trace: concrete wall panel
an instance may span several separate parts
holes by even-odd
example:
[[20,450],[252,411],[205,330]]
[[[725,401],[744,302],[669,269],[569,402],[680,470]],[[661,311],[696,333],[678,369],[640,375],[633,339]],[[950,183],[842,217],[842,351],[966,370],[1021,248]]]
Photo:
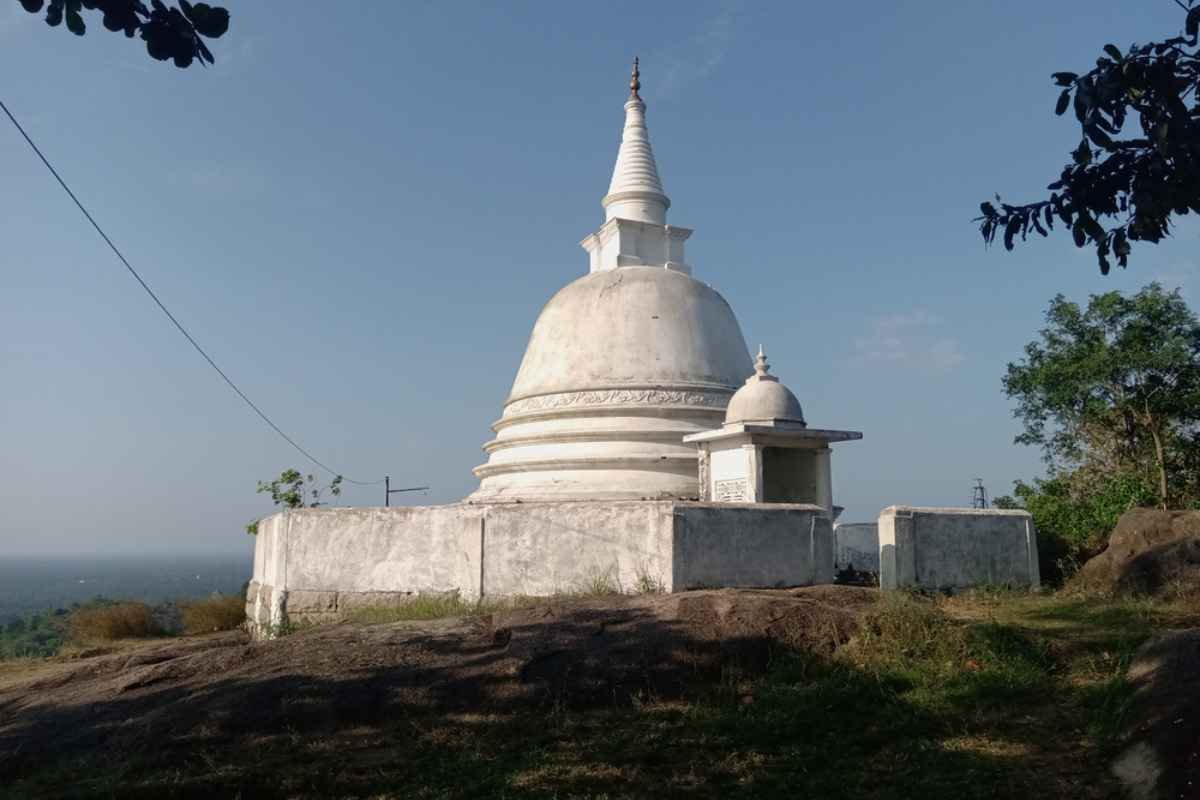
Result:
[[697,504],[683,503],[675,506],[675,536],[672,585],[675,591],[703,587],[754,587],[791,586],[833,582],[832,530],[830,521],[823,510],[815,506],[774,504],[770,505]]
[[833,527],[835,569],[842,570],[852,567],[855,571],[879,573],[880,569],[879,531],[877,522],[869,523],[835,523]]
[[1030,515],[1023,511],[990,509],[984,510],[961,508],[924,508],[893,506],[882,511],[878,522],[880,557],[880,585],[884,590],[905,587],[937,589],[960,589],[983,585],[1040,586],[1036,534]]
[[396,591],[417,593],[457,591],[472,598],[479,595],[480,535],[482,510],[471,506],[456,505],[427,507],[310,509],[289,515],[287,570],[285,587],[289,590],[360,592]]
[[644,582],[656,583],[669,591],[671,547],[671,501],[633,501],[629,502],[576,502],[499,504],[487,506],[484,533],[484,591],[488,596],[539,595],[576,591],[607,581],[615,590],[631,591]]

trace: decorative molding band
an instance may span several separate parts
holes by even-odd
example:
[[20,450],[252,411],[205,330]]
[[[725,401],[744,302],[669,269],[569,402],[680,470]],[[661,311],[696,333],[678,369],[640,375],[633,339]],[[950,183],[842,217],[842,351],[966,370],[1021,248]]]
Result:
[[657,443],[689,447],[683,444],[683,436],[687,435],[685,431],[673,431],[608,430],[604,431],[565,432],[548,433],[493,439],[485,444],[482,449],[489,454],[499,450],[517,448],[530,445],[569,444],[584,442],[618,443],[641,442]]
[[706,390],[690,389],[678,390],[655,388],[622,388],[618,389],[592,390],[532,396],[510,402],[505,408],[504,417],[553,409],[595,406],[684,406],[710,408],[720,410],[726,409],[733,390]]
[[620,191],[606,195],[601,201],[602,206],[606,208],[613,203],[629,200],[650,200],[662,203],[665,208],[669,209],[671,205],[671,201],[664,193],[656,191],[641,189],[634,189]]
[[655,472],[670,472],[678,474],[696,469],[697,456],[673,456],[639,457],[562,458],[534,460],[497,464],[489,463],[478,466],[473,469],[475,476],[482,479],[502,474],[583,469],[649,470]]

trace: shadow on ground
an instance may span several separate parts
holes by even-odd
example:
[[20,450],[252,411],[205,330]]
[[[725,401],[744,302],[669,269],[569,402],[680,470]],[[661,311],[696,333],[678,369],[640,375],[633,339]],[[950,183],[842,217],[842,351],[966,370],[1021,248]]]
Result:
[[[555,602],[476,619],[310,629],[273,642],[253,643],[236,633],[150,645],[128,654],[101,655],[0,693],[0,782],[12,797],[648,797],[922,797],[1115,797],[1101,772],[1101,752],[1080,729],[1075,690],[1055,682],[1048,650],[1013,628],[984,624],[947,646],[946,627],[917,628],[902,642],[889,641],[887,623],[876,620],[876,592],[849,586],[787,591],[722,591]],[[872,661],[871,642],[896,649],[885,669]]]

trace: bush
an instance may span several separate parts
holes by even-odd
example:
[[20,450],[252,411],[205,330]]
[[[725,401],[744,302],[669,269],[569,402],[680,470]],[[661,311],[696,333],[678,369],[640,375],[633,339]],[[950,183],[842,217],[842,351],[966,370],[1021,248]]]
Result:
[[1014,492],[1016,498],[997,498],[996,507],[1022,507],[1029,511],[1037,528],[1040,569],[1043,581],[1056,585],[1073,574],[1083,562],[1103,549],[1120,516],[1132,508],[1151,505],[1157,502],[1157,496],[1141,477],[1129,474],[1098,476],[1078,470],[1072,473],[1059,473],[1045,479],[1036,479],[1031,485],[1017,480]]
[[59,609],[10,621],[0,629],[0,660],[14,658],[35,658],[55,655],[61,648],[67,637],[67,610]]
[[72,639],[79,642],[98,642],[129,638],[142,638],[163,635],[164,631],[155,619],[151,608],[143,602],[117,602],[97,601],[71,612],[69,624]]
[[189,635],[236,629],[245,622],[245,600],[239,596],[215,595],[205,599],[180,603],[183,623],[183,632]]

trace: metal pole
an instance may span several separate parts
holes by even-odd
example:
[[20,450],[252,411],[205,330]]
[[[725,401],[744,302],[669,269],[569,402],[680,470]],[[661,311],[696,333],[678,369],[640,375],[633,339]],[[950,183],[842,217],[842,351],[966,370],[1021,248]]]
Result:
[[390,476],[385,476],[385,507],[390,507]]

